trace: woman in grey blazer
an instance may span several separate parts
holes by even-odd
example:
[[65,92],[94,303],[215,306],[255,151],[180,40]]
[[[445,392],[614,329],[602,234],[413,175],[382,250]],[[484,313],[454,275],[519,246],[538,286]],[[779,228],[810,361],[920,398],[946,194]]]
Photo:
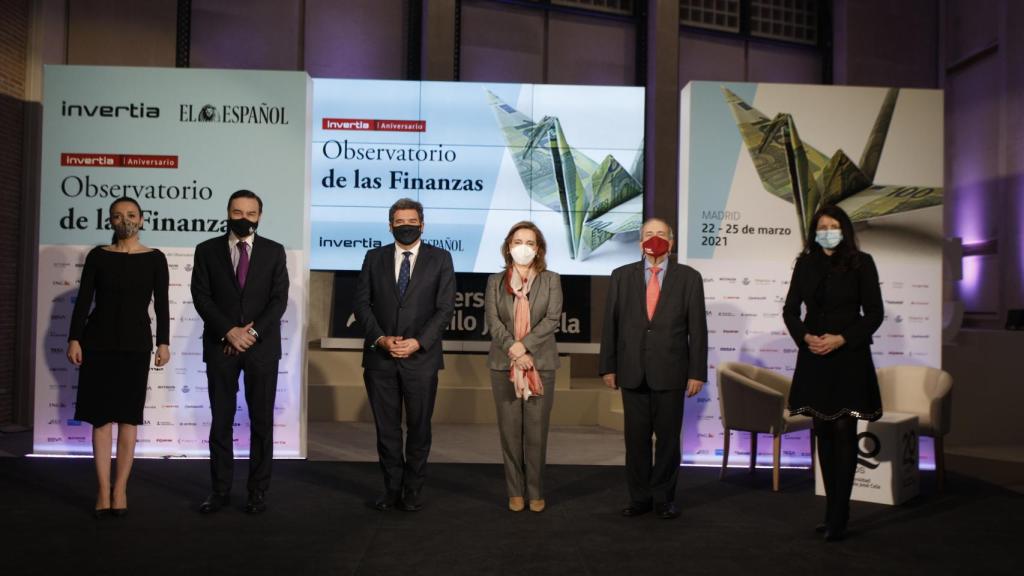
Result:
[[518,512],[527,507],[523,497],[528,498],[530,511],[544,511],[543,478],[547,438],[555,385],[555,372],[560,364],[554,335],[560,323],[563,299],[559,275],[545,269],[546,244],[542,232],[530,221],[521,221],[511,228],[501,248],[506,269],[489,277],[485,298],[487,327],[492,337],[489,359],[492,388],[495,400],[511,511]]

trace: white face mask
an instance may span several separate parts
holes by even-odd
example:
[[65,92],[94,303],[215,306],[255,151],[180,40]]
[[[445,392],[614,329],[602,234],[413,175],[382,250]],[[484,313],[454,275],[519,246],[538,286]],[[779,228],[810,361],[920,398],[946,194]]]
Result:
[[825,249],[834,249],[840,244],[843,238],[842,231],[837,229],[832,229],[828,230],[817,230],[815,238],[816,242]]
[[510,249],[510,254],[515,263],[522,266],[529,265],[534,259],[536,255],[536,250],[525,244],[521,244],[515,246]]

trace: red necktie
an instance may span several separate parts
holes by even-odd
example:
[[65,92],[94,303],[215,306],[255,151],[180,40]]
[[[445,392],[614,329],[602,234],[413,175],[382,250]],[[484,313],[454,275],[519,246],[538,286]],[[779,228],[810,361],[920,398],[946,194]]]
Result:
[[660,293],[660,286],[658,278],[658,275],[661,269],[655,266],[650,268],[651,275],[647,284],[646,295],[647,314],[650,322],[653,317]]

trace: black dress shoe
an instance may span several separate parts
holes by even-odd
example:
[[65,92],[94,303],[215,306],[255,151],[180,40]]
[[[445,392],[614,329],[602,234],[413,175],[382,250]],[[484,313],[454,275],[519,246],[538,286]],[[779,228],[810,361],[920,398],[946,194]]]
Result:
[[673,502],[669,502],[658,505],[657,516],[661,519],[674,519],[680,516],[680,511]]
[[826,542],[836,542],[844,540],[846,535],[846,527],[827,527],[824,533],[824,538]]
[[230,493],[224,493],[212,492],[201,504],[198,511],[203,514],[211,514],[217,512],[223,507],[228,505],[230,501]]
[[621,514],[625,517],[633,517],[645,514],[652,510],[652,505],[649,503],[642,503],[632,502],[621,510]]
[[420,497],[420,491],[416,490],[411,490],[405,492],[401,500],[398,505],[400,509],[404,511],[413,512],[421,510],[423,507],[422,501]]
[[388,491],[384,494],[380,496],[374,501],[373,506],[377,510],[385,512],[389,511],[396,507],[399,500],[399,496],[398,493]]
[[248,514],[261,514],[267,510],[265,492],[261,490],[254,490],[249,492],[245,508],[245,512]]
[[824,533],[826,532],[828,527],[826,523],[822,522],[822,523],[816,525],[814,529],[816,533]]

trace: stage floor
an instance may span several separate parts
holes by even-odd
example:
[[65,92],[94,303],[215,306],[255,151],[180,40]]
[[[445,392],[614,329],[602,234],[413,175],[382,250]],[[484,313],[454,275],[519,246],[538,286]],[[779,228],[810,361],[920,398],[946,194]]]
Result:
[[850,538],[843,543],[824,543],[812,528],[822,515],[823,500],[813,496],[810,475],[804,470],[783,470],[783,492],[771,493],[767,470],[751,476],[736,470],[721,482],[714,468],[682,468],[679,492],[682,517],[668,522],[650,515],[627,519],[618,515],[626,496],[621,466],[551,465],[547,474],[548,510],[541,514],[507,512],[501,466],[494,464],[431,464],[424,494],[426,508],[419,513],[378,512],[366,505],[380,490],[379,470],[372,462],[276,461],[268,513],[253,518],[241,512],[246,462],[236,464],[235,503],[214,516],[200,516],[195,509],[207,492],[207,461],[138,460],[129,489],[130,513],[126,518],[95,520],[90,515],[94,494],[93,463],[87,459],[0,458],[0,562],[4,574],[246,574],[471,575],[494,574],[560,575],[750,574],[1016,574],[1023,534],[1024,496],[959,474],[950,474],[945,494],[935,495],[932,474],[924,473],[923,496],[900,508],[854,502]]

